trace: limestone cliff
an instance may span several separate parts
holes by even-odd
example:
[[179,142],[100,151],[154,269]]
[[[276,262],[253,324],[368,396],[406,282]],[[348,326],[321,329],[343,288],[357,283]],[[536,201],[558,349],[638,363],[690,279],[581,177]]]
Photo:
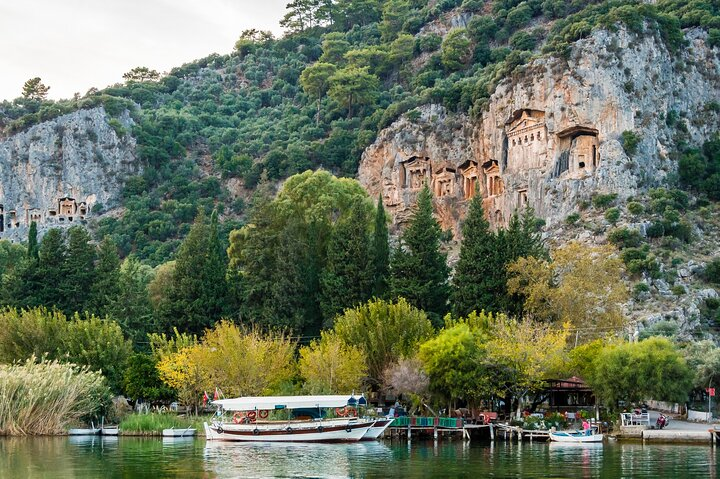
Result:
[[28,130],[0,142],[0,239],[25,240],[30,221],[37,221],[40,231],[52,226],[69,226],[84,222],[100,209],[117,206],[124,179],[129,175],[139,173],[139,165],[135,158],[135,140],[127,133],[133,122],[127,113],[112,121],[102,108],[80,110],[34,126]]
[[[500,84],[489,100],[486,110],[476,119],[446,112],[441,106],[427,106],[389,126],[363,154],[358,177],[371,195],[381,194],[396,226],[406,220],[420,187],[426,182],[434,189],[436,213],[444,228],[459,232],[458,222],[477,186],[492,224],[503,225],[518,207],[530,206],[550,225],[557,224],[593,194],[613,192],[625,199],[652,185],[662,184],[677,166],[667,155],[675,146],[675,127],[665,120],[671,115],[680,119],[687,140],[698,145],[718,128],[718,114],[706,107],[716,101],[720,93],[720,62],[717,49],[707,47],[704,32],[692,30],[685,33],[690,46],[677,53],[669,52],[658,37],[639,37],[622,29],[614,33],[596,31],[590,37],[576,43],[568,59],[539,58]],[[624,131],[632,132],[641,140],[631,158],[620,143]]]

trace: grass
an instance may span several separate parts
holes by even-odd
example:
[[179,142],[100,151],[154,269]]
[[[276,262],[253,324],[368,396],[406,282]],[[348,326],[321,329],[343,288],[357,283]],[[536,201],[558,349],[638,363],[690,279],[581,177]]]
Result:
[[64,434],[70,425],[79,423],[84,418],[95,414],[109,397],[110,393],[101,374],[75,365],[43,360],[37,363],[34,357],[25,362],[8,365],[0,365],[0,435],[41,435]]
[[190,427],[197,429],[199,433],[203,431],[202,423],[210,419],[202,416],[182,417],[172,413],[150,413],[146,414],[133,414],[125,417],[119,426],[122,435],[161,435],[163,429],[168,429],[172,428],[179,429],[184,429]]

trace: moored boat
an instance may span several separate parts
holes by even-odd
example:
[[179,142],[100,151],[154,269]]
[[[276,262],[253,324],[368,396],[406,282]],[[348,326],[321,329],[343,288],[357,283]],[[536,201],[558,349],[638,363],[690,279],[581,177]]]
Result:
[[551,441],[566,443],[598,443],[602,442],[604,438],[604,434],[589,430],[587,431],[562,431],[550,432],[549,435]]
[[380,418],[371,426],[361,440],[365,441],[368,440],[374,440],[378,439],[394,420],[394,418]]
[[177,429],[173,428],[167,429],[163,429],[162,434],[163,437],[191,437],[195,435],[197,430],[194,428],[189,427],[184,429]]
[[[234,412],[232,422],[224,422],[216,421],[211,424],[204,424],[207,440],[258,442],[356,442],[363,438],[371,427],[376,423],[376,419],[362,419],[355,417],[354,406],[365,403],[364,397],[357,398],[345,394],[332,396],[284,396],[246,397],[213,401],[225,412]],[[298,411],[311,419],[267,420],[270,411]],[[330,419],[323,418],[329,409],[333,409],[342,417]]]
[[81,436],[96,435],[100,433],[101,429],[95,427],[92,422],[90,428],[73,428],[68,430],[68,435],[75,436]]

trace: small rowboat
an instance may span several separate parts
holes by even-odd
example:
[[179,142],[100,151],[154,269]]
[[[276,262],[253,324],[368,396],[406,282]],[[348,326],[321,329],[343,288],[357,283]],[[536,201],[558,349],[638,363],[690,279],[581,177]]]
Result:
[[163,437],[193,437],[196,433],[196,429],[189,427],[185,429],[176,429],[172,428],[168,429],[163,429],[162,434]]
[[602,442],[604,438],[604,434],[598,433],[589,430],[587,431],[568,431],[550,432],[549,434],[551,442],[552,441],[567,443],[598,443]]
[[95,428],[93,423],[91,423],[91,428],[74,428],[68,430],[68,435],[75,436],[81,436],[96,435],[100,433],[101,429],[99,428]]

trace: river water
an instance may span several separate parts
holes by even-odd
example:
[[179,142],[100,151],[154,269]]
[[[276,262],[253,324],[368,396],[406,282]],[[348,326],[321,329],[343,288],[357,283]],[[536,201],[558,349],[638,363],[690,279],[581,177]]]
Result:
[[52,438],[0,438],[0,478],[143,478],[186,477],[190,478],[271,477],[339,477],[376,478],[449,477],[598,478],[670,478],[719,477],[718,453],[711,446],[651,445],[612,442],[596,445],[566,445],[541,443],[471,442],[452,441],[426,442],[377,442],[346,444],[266,444],[206,443],[203,439],[101,438],[77,438],[56,437]]

